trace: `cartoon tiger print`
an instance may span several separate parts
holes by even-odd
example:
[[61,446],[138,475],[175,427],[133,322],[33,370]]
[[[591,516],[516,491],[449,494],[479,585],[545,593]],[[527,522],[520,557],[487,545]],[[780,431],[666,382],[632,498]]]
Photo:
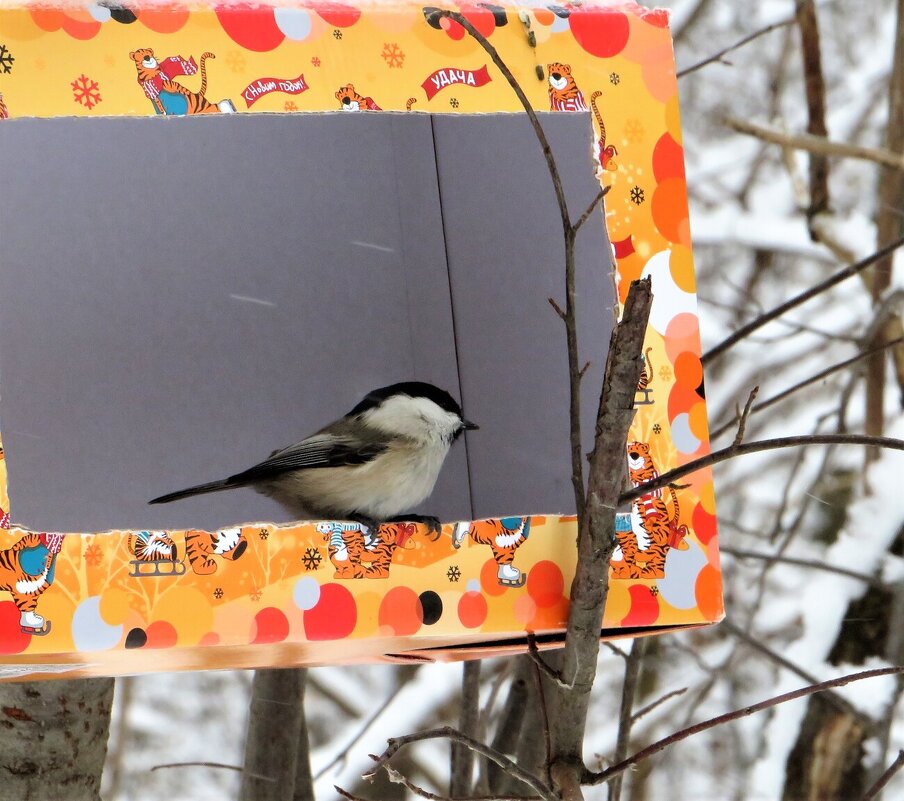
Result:
[[0,120],[7,119],[9,115],[7,107],[3,100],[3,96],[0,92]]
[[594,146],[594,156],[598,162],[602,170],[607,171],[615,171],[619,168],[613,158],[618,152],[614,145],[607,145],[607,139],[606,128],[596,102],[603,93],[597,90],[592,93],[591,98],[591,105],[600,133],[599,139]]
[[493,558],[497,566],[497,579],[500,585],[518,587],[522,586],[526,580],[526,575],[513,565],[516,551],[527,540],[530,529],[530,518],[510,517],[457,524],[453,532],[453,545],[456,549],[460,548],[465,536],[469,535],[474,543],[490,546]]
[[[165,74],[161,69],[152,48],[143,48],[129,53],[137,69],[137,80],[159,114],[163,115],[179,113],[190,115],[209,113],[220,113],[222,104],[230,101],[223,101],[218,106],[205,98],[207,86],[206,59],[215,57],[214,53],[206,52],[201,55],[198,69],[201,75],[201,84],[198,92],[193,92]],[[161,92],[182,96],[185,103],[185,110],[177,112],[167,108],[161,98]]]
[[551,111],[575,111],[580,112],[589,110],[583,94],[572,77],[570,65],[554,62],[547,65],[548,79],[549,86],[548,91]]
[[382,110],[371,97],[365,97],[356,92],[353,84],[350,83],[345,86],[340,88],[335,94],[336,99],[340,101],[340,109],[347,112],[366,111],[380,111]]
[[[670,549],[686,550],[689,546],[684,540],[688,533],[687,526],[679,526],[680,510],[677,493],[669,486],[674,514],[670,518],[661,488],[636,499],[631,506],[633,512],[639,520],[639,526],[630,527],[623,531],[616,528],[616,538],[621,559],[614,555],[612,563],[613,572],[612,577],[618,579],[664,579],[666,557]],[[637,442],[627,444],[629,477],[634,487],[657,478],[659,474],[649,454],[649,444]],[[635,533],[637,527],[642,530],[643,536]]]
[[64,534],[27,533],[11,547],[0,551],[0,589],[11,593],[12,599],[20,613],[20,627],[25,632],[35,634],[47,634],[51,625],[35,612],[39,597],[51,586],[54,580],[56,558],[61,551]]
[[177,547],[174,541],[163,531],[140,531],[135,534],[129,534],[127,540],[129,551],[140,561],[149,561],[166,560],[177,561]]
[[652,377],[652,372],[653,368],[650,359],[650,354],[653,348],[647,347],[644,353],[644,362],[639,380],[637,386],[637,391],[644,392],[648,387]]
[[408,541],[418,528],[412,523],[389,523],[380,525],[374,533],[365,534],[358,523],[321,522],[317,524],[317,529],[329,542],[329,558],[335,569],[334,579],[388,578],[393,554],[399,548],[410,547]]
[[248,543],[240,527],[225,529],[213,534],[207,532],[196,530],[187,531],[185,535],[186,556],[194,573],[201,575],[208,575],[216,572],[218,566],[213,557],[217,556],[233,561],[238,560],[246,551]]

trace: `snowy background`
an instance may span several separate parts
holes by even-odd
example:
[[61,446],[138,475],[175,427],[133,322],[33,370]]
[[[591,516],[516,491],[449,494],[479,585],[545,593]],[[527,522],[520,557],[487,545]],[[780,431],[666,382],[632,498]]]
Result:
[[[807,127],[798,30],[781,27],[679,81],[704,351],[750,318],[830,275],[842,263],[828,248],[811,242],[801,204],[807,173],[806,155],[798,152],[786,159],[780,148],[733,132],[721,122],[728,116],[800,133]],[[687,689],[639,720],[631,737],[634,750],[680,727],[809,683],[804,674],[820,680],[887,663],[881,655],[852,666],[834,646],[851,601],[863,595],[868,582],[818,568],[725,554],[723,559],[728,625],[659,637],[650,643],[641,678],[638,708],[674,690]],[[824,562],[882,582],[888,601],[901,595],[904,456],[889,451],[864,474],[863,449],[847,447],[751,455],[716,469],[721,544],[727,548]],[[195,760],[241,765],[250,672],[142,676],[119,681],[104,796],[107,801],[212,801],[236,797],[239,773],[223,768],[154,766]],[[320,668],[310,672],[307,709],[312,743],[318,798],[335,798],[332,784],[353,788],[371,753],[383,750],[385,737],[456,719],[461,666]],[[712,430],[731,420],[756,383],[762,400],[855,353],[875,314],[867,290],[857,277],[763,329],[713,364],[706,374]],[[807,705],[801,700],[690,739],[665,752],[628,777],[624,798],[717,799],[780,799],[788,757]],[[829,0],[818,3],[830,138],[877,147],[884,139],[895,20],[893,0],[872,1]],[[863,431],[864,383],[863,373],[849,368],[750,418],[747,439],[818,432]],[[679,70],[794,12],[792,0],[740,3],[729,0],[675,0],[664,4],[672,10]],[[831,159],[831,231],[855,257],[874,251],[878,169],[867,161]],[[623,669],[622,658],[602,649],[586,752],[590,767],[600,767],[613,751]],[[891,709],[897,697],[894,680],[875,680],[854,685],[842,693],[860,712],[892,723],[886,750],[879,737],[867,741],[867,762],[880,771],[904,744],[904,715]],[[444,792],[448,768],[448,747],[424,744],[412,776]],[[892,378],[886,391],[887,435],[904,437],[898,390]],[[484,662],[485,695],[511,677],[508,662]],[[868,612],[845,626],[865,631],[877,617]],[[364,721],[388,699],[387,707],[362,735]],[[904,795],[904,778],[899,777],[885,798]],[[735,429],[730,425],[713,445],[729,445]],[[596,788],[587,797],[605,798],[605,790]]]

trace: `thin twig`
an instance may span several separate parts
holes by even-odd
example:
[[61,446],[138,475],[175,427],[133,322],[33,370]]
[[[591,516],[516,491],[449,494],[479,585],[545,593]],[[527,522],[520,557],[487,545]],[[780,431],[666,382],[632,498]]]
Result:
[[388,763],[401,748],[416,742],[434,739],[447,739],[459,742],[503,768],[507,772],[529,786],[545,801],[558,801],[554,793],[537,777],[514,762],[501,752],[461,733],[457,730],[448,726],[389,739],[387,748],[381,756],[375,757],[376,765],[363,774],[363,778],[372,780],[385,763]]
[[534,633],[528,633],[527,638],[529,656],[536,666],[552,681],[558,686],[564,689],[573,689],[574,684],[569,684],[564,681],[560,673],[548,665],[542,657],[537,647]]
[[369,799],[365,799],[364,797],[355,795],[345,790],[337,785],[334,785],[334,789],[341,797],[349,800],[350,801],[369,801]]
[[535,111],[516,78],[487,38],[460,12],[445,10],[436,10],[429,13],[430,19],[448,18],[456,22],[477,41],[503,75],[516,95],[527,116],[540,144],[554,188],[562,224],[565,248],[565,280],[566,302],[563,320],[565,324],[567,345],[569,377],[569,410],[572,483],[579,523],[584,513],[585,505],[585,493],[582,452],[579,361],[575,296],[576,266],[574,248],[577,229],[572,223],[567,205],[565,191],[551,147]]
[[540,796],[491,795],[471,796],[456,795],[452,796],[446,796],[433,793],[415,784],[389,765],[384,763],[383,767],[392,783],[399,784],[415,794],[430,801],[468,801],[525,801],[529,799],[540,801]]
[[549,713],[541,673],[541,664],[546,664],[539,660],[535,660],[533,664],[534,670],[535,685],[540,703],[540,709],[542,717],[545,752],[544,764],[546,768],[546,780],[548,785],[552,787],[552,778],[550,774],[550,768],[552,761],[552,745]]
[[796,19],[792,18],[780,22],[774,23],[750,34],[733,44],[719,51],[697,63],[681,70],[676,73],[677,78],[681,78],[696,71],[709,64],[720,60],[727,54],[742,47],[752,41],[774,30],[786,27],[794,23]]
[[740,549],[720,544],[720,552],[742,559],[757,559],[772,562],[783,563],[825,571],[856,579],[879,589],[886,589],[888,585],[879,579],[867,574],[832,565],[819,561],[764,553]]
[[607,185],[601,189],[578,220],[571,227],[576,234],[591,216],[597,206],[608,193],[611,188],[611,185]]
[[716,451],[665,473],[657,478],[622,493],[618,499],[619,506],[660,488],[667,486],[678,479],[702,469],[722,462],[735,457],[764,451],[809,445],[865,445],[904,451],[904,441],[886,437],[872,437],[855,434],[813,434],[756,441]]
[[747,420],[750,414],[752,405],[759,391],[759,385],[753,387],[749,394],[743,411],[739,417],[736,435],[732,444],[730,447],[735,450],[742,444],[746,428]]
[[723,120],[726,126],[740,133],[752,136],[765,142],[818,155],[850,158],[880,164],[899,170],[904,170],[904,156],[882,148],[873,148],[836,141],[820,136],[805,133],[795,134],[760,125],[746,120],[728,117]]
[[861,801],[874,801],[882,790],[899,770],[904,766],[904,749],[898,752],[897,757],[862,798]]
[[689,689],[685,687],[666,693],[659,698],[642,708],[632,715],[631,721],[632,725],[659,706],[672,698],[682,695]]
[[628,659],[628,654],[623,651],[614,644],[608,641],[603,641],[602,645],[609,649],[612,652],[623,659]]
[[789,310],[798,306],[815,297],[847,279],[861,272],[892,253],[904,244],[904,237],[900,237],[863,259],[846,267],[824,281],[799,294],[768,312],[759,316],[742,327],[701,356],[701,361],[704,365],[733,346],[739,341]]
[[[221,763],[202,761],[187,761],[189,762],[169,763],[155,765],[150,768],[151,772],[161,769],[179,768],[188,767],[205,767],[219,769],[226,769],[242,773],[245,769],[241,766]],[[259,774],[249,774],[254,778],[269,782],[274,783],[278,780],[273,777]]]
[[[855,356],[833,365],[751,407],[750,414],[756,414],[770,407],[802,389],[864,359],[873,354],[904,343],[904,336],[861,352]],[[733,426],[736,422],[731,420],[714,429],[710,434],[711,439],[715,439]]]
[[694,735],[726,723],[734,721],[774,706],[858,681],[878,677],[904,673],[904,666],[898,666],[864,671],[848,675],[779,695],[753,705],[741,708],[690,726],[672,734],[650,745],[619,763],[599,772],[585,771],[582,783],[586,785],[594,785],[607,781],[619,773],[677,743]]
[[547,300],[552,307],[556,313],[563,321],[566,320],[566,315],[557,302],[553,297],[549,297]]
[[430,20],[448,18],[456,22],[476,40],[487,53],[495,65],[503,75],[518,98],[527,115],[541,146],[553,184],[564,232],[569,232],[572,228],[564,188],[554,159],[549,141],[529,100],[515,77],[488,39],[480,33],[466,17],[458,12],[447,10],[437,10],[430,13]]
[[396,697],[406,685],[400,682],[397,687],[387,697],[379,707],[374,710],[348,742],[344,748],[339,751],[333,759],[316,773],[314,780],[318,780],[336,765],[345,759],[348,753],[351,749],[366,733],[373,724],[386,710]]
[[[742,628],[733,624],[729,619],[722,620],[722,627],[749,646],[762,655],[811,684],[818,684],[818,678],[800,667],[772,649]],[[826,692],[825,700],[839,711],[856,719],[870,727],[873,723],[872,719],[858,710],[843,697],[834,692]]]

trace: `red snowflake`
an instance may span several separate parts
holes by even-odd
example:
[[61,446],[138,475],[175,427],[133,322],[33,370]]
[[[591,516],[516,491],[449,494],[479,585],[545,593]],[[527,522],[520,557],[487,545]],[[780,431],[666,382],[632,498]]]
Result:
[[99,545],[95,544],[91,544],[86,549],[84,553],[84,557],[87,564],[96,567],[102,563],[103,559],[103,552]]
[[397,44],[393,43],[386,43],[381,53],[381,56],[390,68],[401,68],[405,59],[405,55]]
[[73,91],[74,101],[85,106],[89,110],[99,103],[102,99],[99,92],[99,86],[97,82],[90,79],[84,73],[70,83]]
[[321,65],[321,61],[318,56],[314,56],[311,60],[311,64],[315,67],[320,67]]
[[[293,112],[298,110],[298,107],[296,103],[292,101],[286,101],[284,104],[284,110],[287,112]],[[261,533],[261,538],[266,539],[263,533]]]

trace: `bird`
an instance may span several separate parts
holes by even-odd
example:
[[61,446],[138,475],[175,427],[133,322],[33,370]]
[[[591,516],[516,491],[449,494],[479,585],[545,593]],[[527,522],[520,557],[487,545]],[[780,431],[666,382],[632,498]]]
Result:
[[249,486],[279,503],[296,519],[349,520],[375,530],[381,523],[402,522],[424,523],[432,532],[440,532],[440,523],[436,517],[412,514],[410,510],[430,496],[449,449],[463,432],[480,428],[466,419],[458,402],[446,391],[424,381],[407,381],[371,390],[351,411],[298,443],[273,451],[267,459],[227,478],[168,493],[150,500],[150,504],[165,504],[198,495]]

